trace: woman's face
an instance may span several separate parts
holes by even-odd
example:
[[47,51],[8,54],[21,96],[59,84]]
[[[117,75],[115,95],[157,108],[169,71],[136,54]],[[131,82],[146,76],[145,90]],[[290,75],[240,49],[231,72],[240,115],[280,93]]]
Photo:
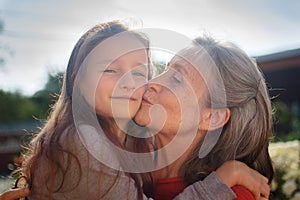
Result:
[[[134,119],[136,123],[143,126],[147,126],[151,129],[170,136],[175,136],[180,128],[181,131],[187,132],[198,126],[201,123],[202,117],[207,109],[206,103],[206,99],[208,91],[205,83],[199,72],[191,64],[177,56],[175,56],[168,65],[168,70],[160,76],[154,79],[148,83],[148,90],[145,92],[141,106]],[[163,120],[165,124],[162,124]]]
[[148,59],[147,52],[144,45],[136,39],[129,35],[122,35],[115,38],[110,38],[100,43],[88,56],[85,63],[86,69],[83,73],[85,77],[82,84],[81,91],[91,105],[94,105],[97,114],[103,117],[106,117],[118,119],[132,119],[140,106],[145,89],[144,85],[146,84],[148,75]]

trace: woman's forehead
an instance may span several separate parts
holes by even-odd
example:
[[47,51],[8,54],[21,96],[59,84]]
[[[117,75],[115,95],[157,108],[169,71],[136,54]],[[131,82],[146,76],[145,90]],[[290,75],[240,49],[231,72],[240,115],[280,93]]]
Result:
[[184,49],[178,52],[169,63],[169,66],[173,65],[173,66],[177,65],[182,67],[186,69],[189,73],[190,74],[197,75],[201,75],[203,79],[204,78],[207,78],[213,76],[218,76],[219,74],[219,70],[216,64],[213,59],[210,55],[203,47],[199,46],[193,46]]
[[197,71],[200,72],[198,69],[199,67],[188,61],[191,61],[189,60],[188,60],[183,57],[177,55],[168,63],[168,67],[169,67],[176,70],[185,75],[188,75],[195,74]]

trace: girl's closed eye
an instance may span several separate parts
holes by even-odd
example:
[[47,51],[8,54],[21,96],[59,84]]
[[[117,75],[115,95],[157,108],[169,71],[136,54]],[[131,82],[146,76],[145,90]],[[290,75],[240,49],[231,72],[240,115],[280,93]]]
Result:
[[146,64],[142,64],[138,66],[131,70],[131,74],[136,77],[145,78],[147,78],[148,75],[147,66]]
[[146,72],[134,71],[133,70],[132,75],[139,77],[146,77]]
[[117,73],[117,70],[115,69],[108,68],[102,71],[105,73]]

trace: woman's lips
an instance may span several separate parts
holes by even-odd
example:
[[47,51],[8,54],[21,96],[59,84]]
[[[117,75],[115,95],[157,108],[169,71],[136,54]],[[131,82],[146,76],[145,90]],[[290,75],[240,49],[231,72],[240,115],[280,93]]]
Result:
[[142,103],[144,103],[152,105],[154,105],[145,97],[142,98]]

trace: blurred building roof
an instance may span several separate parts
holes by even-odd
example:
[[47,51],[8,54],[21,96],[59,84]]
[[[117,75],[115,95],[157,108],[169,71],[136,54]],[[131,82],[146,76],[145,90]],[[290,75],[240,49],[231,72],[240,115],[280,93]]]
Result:
[[37,121],[26,121],[28,122],[24,122],[6,123],[0,123],[0,136],[15,135],[22,135],[26,132],[34,132],[38,131],[39,127],[43,126],[42,125],[42,123]]
[[259,65],[263,71],[267,72],[268,71],[272,71],[289,68],[300,67],[300,48],[298,49],[289,50],[285,51],[256,57],[256,60]]
[[300,104],[300,47],[299,49],[295,49],[256,57],[257,64],[262,70],[265,75],[266,81],[269,87],[273,89],[273,95],[270,96],[275,96],[279,95],[277,99],[288,103],[297,102]]

